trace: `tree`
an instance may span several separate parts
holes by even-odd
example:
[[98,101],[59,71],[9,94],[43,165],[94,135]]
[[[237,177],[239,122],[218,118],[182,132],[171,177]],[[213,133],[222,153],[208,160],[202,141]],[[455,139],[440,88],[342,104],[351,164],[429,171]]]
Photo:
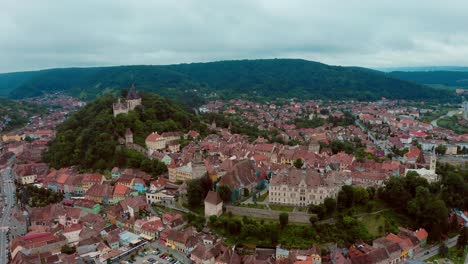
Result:
[[299,159],[296,159],[293,163],[294,166],[299,169],[303,167],[304,163],[302,160],[303,159],[297,158]]
[[311,216],[310,216],[309,220],[312,225],[316,225],[314,224],[319,220],[317,216],[318,215],[313,215]]
[[365,188],[357,186],[355,187],[353,187],[353,193],[354,201],[359,204],[365,205],[368,202],[369,198],[369,194]]
[[203,176],[205,177],[200,178],[200,184],[202,191],[202,197],[206,197],[209,191],[213,189],[213,182],[211,178],[207,175]]
[[467,245],[468,243],[468,227],[463,227],[461,231],[457,240],[457,246],[458,248],[463,250]]
[[448,248],[444,242],[441,242],[439,246],[439,254],[440,256],[445,258],[446,257],[448,256]]
[[210,225],[214,225],[216,223],[217,219],[218,219],[216,215],[213,215],[209,217],[209,221]]
[[76,249],[75,247],[72,247],[67,244],[63,245],[61,248],[61,252],[68,255],[75,253]]
[[315,205],[311,204],[309,208],[310,212],[316,214],[319,220],[323,219],[327,212],[327,210],[324,204]]
[[222,185],[218,187],[218,192],[220,196],[220,197],[223,201],[224,202],[229,202],[231,201],[232,193],[231,189],[227,186],[226,185]]
[[372,201],[375,197],[376,192],[376,188],[372,186],[371,186],[366,189],[368,193],[370,201],[371,199]]
[[279,216],[280,227],[283,228],[288,224],[289,217],[288,213],[282,212]]
[[439,155],[444,155],[446,153],[447,147],[444,145],[438,145],[435,149],[435,153]]
[[327,197],[324,201],[325,209],[326,207],[326,212],[327,214],[331,214],[335,211],[337,203],[335,199],[330,197]]
[[196,208],[200,206],[201,202],[204,198],[202,195],[203,191],[200,184],[200,180],[199,179],[195,179],[188,182],[187,189],[187,193],[188,203],[191,208]]

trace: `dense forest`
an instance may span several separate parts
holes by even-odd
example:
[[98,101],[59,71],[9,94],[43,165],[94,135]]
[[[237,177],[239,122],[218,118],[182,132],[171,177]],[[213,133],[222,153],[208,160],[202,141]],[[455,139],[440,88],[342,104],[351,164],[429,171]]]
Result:
[[51,142],[49,150],[45,155],[45,159],[52,167],[57,168],[74,165],[78,165],[82,168],[96,170],[106,170],[116,166],[139,168],[156,175],[165,171],[165,166],[156,160],[151,161],[140,153],[120,146],[118,142],[119,137],[123,138],[127,127],[133,131],[135,143],[145,147],[144,141],[147,135],[155,131],[159,132],[172,131],[185,131],[192,129],[204,132],[207,127],[201,123],[197,117],[187,112],[171,101],[151,93],[143,93],[142,98],[142,104],[128,114],[122,114],[114,118],[112,111],[112,105],[117,99],[111,94],[103,96],[90,103],[85,107],[72,115],[69,119],[59,126],[55,140]]
[[11,91],[22,85],[23,83],[27,81],[33,76],[42,72],[38,71],[36,71],[30,72],[32,71],[28,72],[22,72],[4,73],[0,73],[0,97],[5,97],[9,95]]
[[306,99],[336,99],[377,100],[383,97],[395,99],[452,100],[449,92],[435,89],[394,78],[390,75],[365,68],[332,66],[316,62],[296,59],[267,59],[263,60],[247,60],[184,64],[161,66],[130,66],[108,67],[51,69],[16,76],[16,83],[8,82],[8,86],[2,85],[4,78],[12,78],[10,74],[0,75],[0,89],[11,89],[10,96],[16,98],[35,96],[50,92],[63,91],[69,94],[89,100],[108,92],[115,92],[134,83],[142,90],[154,92],[164,96],[169,96],[191,106],[199,104],[202,100],[200,95],[211,95],[215,94],[223,98],[236,98],[243,97],[251,99],[265,99],[298,97]]
[[468,71],[428,71],[410,72],[396,71],[388,74],[390,76],[401,79],[421,84],[432,85],[438,85],[451,87],[462,88],[468,88]]

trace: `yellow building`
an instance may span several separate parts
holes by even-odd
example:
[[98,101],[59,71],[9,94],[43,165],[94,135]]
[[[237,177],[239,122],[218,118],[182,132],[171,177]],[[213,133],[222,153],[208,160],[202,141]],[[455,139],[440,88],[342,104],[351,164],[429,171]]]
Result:
[[19,141],[21,140],[21,136],[16,133],[9,133],[2,136],[2,141],[4,142],[15,141]]

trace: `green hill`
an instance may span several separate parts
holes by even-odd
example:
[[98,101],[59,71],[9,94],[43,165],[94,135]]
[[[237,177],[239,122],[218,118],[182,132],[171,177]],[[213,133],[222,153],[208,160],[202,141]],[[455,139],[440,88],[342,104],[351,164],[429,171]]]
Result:
[[135,143],[145,147],[144,141],[147,135],[155,131],[159,132],[172,131],[186,131],[192,128],[203,132],[206,127],[199,121],[197,117],[187,112],[171,101],[151,93],[143,93],[142,98],[142,106],[138,106],[135,110],[126,115],[122,114],[114,118],[112,111],[112,105],[117,99],[111,94],[100,97],[77,112],[59,126],[55,140],[51,142],[50,147],[45,156],[45,161],[49,163],[52,167],[57,168],[74,165],[78,165],[82,168],[97,170],[106,170],[116,166],[127,166],[135,168],[140,168],[155,175],[162,173],[165,169],[164,165],[155,160],[151,161],[138,152],[126,149],[120,146],[118,142],[119,137],[123,138],[127,127],[133,131]]
[[448,92],[397,79],[384,73],[364,68],[332,66],[316,62],[296,59],[267,59],[263,60],[246,60],[183,64],[162,66],[127,66],[109,67],[53,69],[36,72],[18,85],[11,91],[10,96],[16,98],[34,96],[55,91],[63,91],[69,94],[87,99],[91,99],[108,92],[114,92],[135,82],[138,89],[154,92],[164,96],[169,96],[195,106],[200,101],[198,95],[215,93],[223,98],[243,97],[253,99],[270,99],[279,97],[286,98],[295,97],[313,99],[340,99],[377,100],[383,96],[392,99],[438,100],[451,98]]
[[35,71],[37,72],[22,72],[4,73],[0,73],[0,97],[5,97],[9,95],[11,91],[17,88],[32,77],[33,76],[41,72],[39,71]]
[[443,86],[457,88],[468,88],[468,71],[424,71],[412,72],[397,71],[389,73],[390,76],[401,79],[421,84],[437,86]]
[[25,102],[20,102],[11,100],[4,98],[0,98],[0,131],[7,131],[24,126],[28,122],[30,117],[34,115],[40,115],[46,113],[46,109],[43,107],[38,105]]

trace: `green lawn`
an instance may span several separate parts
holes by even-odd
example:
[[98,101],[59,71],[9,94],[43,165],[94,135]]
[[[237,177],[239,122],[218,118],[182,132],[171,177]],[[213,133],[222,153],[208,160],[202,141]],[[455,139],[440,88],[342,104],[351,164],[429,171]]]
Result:
[[267,209],[267,207],[265,205],[261,204],[241,204],[238,206],[243,207],[253,208],[262,209]]
[[407,226],[410,224],[410,220],[403,216],[398,214],[391,210],[387,210],[377,214],[371,215],[362,216],[358,218],[366,227],[369,233],[375,238],[382,236],[389,232],[398,233],[398,226]]
[[442,119],[438,120],[437,124],[441,127],[443,127],[452,130],[456,133],[459,134],[463,134],[468,133],[468,128],[462,125],[459,121],[457,115],[450,117],[446,117]]
[[274,204],[270,204],[269,206],[272,210],[288,212],[292,212],[294,208],[293,206],[280,205]]
[[257,200],[259,202],[264,202],[268,196],[268,192],[267,192],[263,194],[258,197]]

